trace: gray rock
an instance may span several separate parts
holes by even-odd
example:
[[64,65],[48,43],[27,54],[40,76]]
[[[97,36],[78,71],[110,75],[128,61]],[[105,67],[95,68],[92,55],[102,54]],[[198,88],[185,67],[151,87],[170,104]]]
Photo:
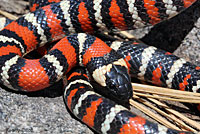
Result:
[[196,65],[200,66],[200,20],[199,18],[197,22],[196,22],[195,26],[191,31],[185,38],[182,42],[181,46],[173,53],[176,54],[178,56],[182,57]]
[[27,96],[9,92],[1,88],[0,93],[0,133],[24,133],[28,134],[39,133],[61,133],[70,134],[74,133],[79,134],[88,134],[92,133],[90,129],[73,118],[71,116],[68,111],[67,111],[62,97],[51,98],[37,97],[29,97]]

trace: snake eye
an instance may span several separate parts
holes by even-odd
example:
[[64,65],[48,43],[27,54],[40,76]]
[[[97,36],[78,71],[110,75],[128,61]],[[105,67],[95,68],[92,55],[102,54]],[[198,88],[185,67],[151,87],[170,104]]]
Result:
[[116,87],[114,83],[112,82],[111,81],[108,85],[108,88],[111,89],[115,89]]

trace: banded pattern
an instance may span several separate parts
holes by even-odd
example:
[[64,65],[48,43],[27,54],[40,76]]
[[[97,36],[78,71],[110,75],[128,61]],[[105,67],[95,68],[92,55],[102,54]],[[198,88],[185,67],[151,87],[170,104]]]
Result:
[[[106,2],[103,0],[96,0],[92,1],[88,0],[84,0],[82,1],[86,3],[85,6],[86,7],[84,13],[87,13],[88,18],[90,18],[89,23],[94,27],[88,30],[97,29],[99,29],[104,31],[110,29],[110,25],[115,27],[124,29],[129,28],[137,28],[142,27],[148,24],[155,24],[167,18],[173,17],[173,16],[177,14],[185,8],[189,7],[190,5],[196,1],[197,0],[180,0],[176,1],[170,0],[157,1],[149,0],[132,0],[134,1],[129,0],[125,1],[117,0],[111,0]],[[33,12],[36,8],[37,9],[43,5],[46,5],[62,1],[60,0],[32,0],[30,6],[31,4],[31,9]],[[109,19],[111,19],[109,23],[105,22]],[[94,7],[91,10],[90,7]],[[117,14],[119,17],[116,16],[116,12]],[[78,21],[81,23],[83,22]],[[121,22],[118,21],[120,20]]]
[[0,23],[1,21],[0,26],[0,31],[6,26],[12,22],[13,20],[6,18],[2,17],[1,19],[0,17]]
[[[6,26],[0,33],[0,83],[14,90],[33,91],[42,89],[52,84],[60,79],[75,66],[80,65],[86,67],[96,81],[102,86],[107,87],[112,94],[124,101],[132,97],[132,90],[128,70],[134,75],[159,85],[167,86],[173,88],[178,85],[183,90],[191,89],[195,92],[199,92],[199,67],[195,67],[183,60],[173,56],[171,54],[158,51],[156,48],[141,45],[137,51],[134,50],[137,43],[126,50],[122,50],[127,46],[121,46],[127,42],[122,43],[118,42],[113,48],[108,47],[105,43],[96,37],[84,34],[77,34],[71,35],[63,39],[44,56],[40,59],[30,60],[22,58],[27,53],[49,42],[58,40],[71,33],[82,32],[93,33],[101,31],[119,30],[132,29],[142,27],[146,25],[153,25],[173,16],[189,6],[197,0],[126,0],[122,0],[64,0],[63,1],[57,0],[36,0],[30,5],[34,6],[31,9],[36,11],[27,14]],[[89,126],[93,128],[100,133],[172,133],[185,133],[174,130],[149,122],[142,118],[129,112],[126,108],[122,107],[107,99],[101,97],[97,94],[93,92],[92,87],[88,82],[86,74],[74,73],[69,78],[69,85],[66,87],[65,98],[67,105],[72,112]],[[170,59],[171,63],[160,63],[159,60],[163,59],[167,61],[165,58]],[[40,1],[47,5],[41,8]],[[133,52],[137,54],[134,58]],[[188,70],[191,74],[184,72]],[[158,61],[152,58],[157,57]],[[136,61],[138,64],[132,63]]]
[[[132,2],[121,0],[102,0],[96,3],[101,8],[97,9],[97,5],[94,4],[95,1],[87,0],[80,1],[72,0],[64,0],[60,2],[56,0],[52,0],[53,4],[45,6],[31,13],[29,13],[12,22],[3,29],[0,33],[1,40],[0,41],[0,54],[1,58],[0,67],[0,82],[5,85],[13,89],[23,89],[32,91],[44,88],[61,78],[59,71],[57,70],[58,75],[47,71],[55,67],[52,62],[47,65],[53,66],[49,68],[45,65],[41,65],[48,59],[30,61],[19,57],[16,61],[17,55],[22,56],[36,48],[43,45],[48,42],[59,39],[70,33],[77,32],[86,32],[93,33],[96,31],[108,29],[108,30],[115,29],[129,29],[136,28],[134,23],[154,24],[159,22],[174,15],[174,9],[177,13],[192,4],[196,0],[187,0],[165,1],[166,2],[159,1],[143,0],[145,1],[137,0]],[[6,61],[13,61],[10,66],[6,65]],[[41,76],[45,78],[45,82],[36,76]],[[35,5],[37,6],[38,1],[34,1]],[[37,67],[35,71],[33,65]],[[40,69],[42,73],[38,73]],[[38,75],[34,75],[36,71]],[[31,82],[30,80],[36,80]]]
[[188,134],[192,132],[182,132],[166,128],[166,127],[153,123],[129,111],[126,108],[116,104],[112,101],[106,98],[102,97],[98,94],[94,92],[92,87],[89,82],[88,77],[85,73],[83,68],[75,68],[71,74],[68,78],[69,85],[65,88],[64,99],[66,104],[72,113],[90,127],[94,129],[99,133],[106,134],[133,134],[137,133],[144,134],[153,134],[157,133],[162,134]]
[[[62,78],[62,76],[78,64],[86,66],[93,77],[101,86],[108,86],[112,85],[112,90],[110,90],[112,94],[116,95],[116,97],[126,100],[132,96],[132,89],[126,63],[121,56],[120,56],[103,42],[99,39],[93,36],[82,33],[74,34],[64,38],[60,41],[45,55],[40,59],[33,60],[25,59],[21,57],[14,52],[4,56],[10,58],[10,59],[1,64],[2,68],[1,79],[0,79],[3,84],[12,89],[15,89],[27,91],[33,91],[42,89],[54,83]],[[95,52],[99,51],[99,53]]]
[[111,49],[112,48],[122,55],[127,63],[130,69],[129,71],[130,71],[131,76],[139,79],[147,81],[160,86],[176,89],[184,91],[188,91],[198,93],[200,93],[200,71],[199,67],[192,64],[188,62],[183,59],[163,50],[158,49],[154,47],[145,45],[146,44],[135,42],[137,41],[129,42],[125,42],[115,41],[111,43],[110,44]]

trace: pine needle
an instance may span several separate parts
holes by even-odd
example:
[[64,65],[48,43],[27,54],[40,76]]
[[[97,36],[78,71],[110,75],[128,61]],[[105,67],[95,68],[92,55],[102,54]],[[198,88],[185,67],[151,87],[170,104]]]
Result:
[[[176,101],[180,102],[195,103],[200,103],[200,93],[196,93],[183,91],[176,90],[165,88],[153,86],[141,84],[132,83],[133,88],[134,92],[134,95],[136,95],[150,98],[154,98],[164,100]],[[152,95],[153,94],[155,95]],[[158,96],[155,96],[156,95]]]
[[0,10],[0,14],[12,20],[15,20],[19,17],[16,17],[16,16],[9,13],[5,11]]
[[167,120],[156,114],[151,111],[143,106],[137,102],[133,100],[130,100],[130,104],[143,112],[152,118],[156,120],[167,127],[172,128],[177,130],[181,130],[180,129],[171,123],[167,121]]
[[[190,131],[196,133],[198,132],[196,131],[200,131],[200,124],[197,122],[188,118],[177,111],[174,110],[169,107],[165,104],[160,102],[162,100],[166,100],[182,102],[193,103],[199,103],[200,105],[200,94],[191,92],[181,91],[165,88],[147,85],[141,84],[132,83],[134,93],[133,98],[139,101],[142,104],[140,104],[132,100],[130,100],[130,104],[132,105],[146,114],[167,127],[178,130]],[[165,119],[160,116],[157,115],[143,106],[144,105],[140,105],[143,104],[152,109],[163,116],[171,121],[173,121],[174,124]],[[162,108],[166,111],[164,111],[156,107],[149,102],[152,102]],[[146,97],[146,99],[139,98],[141,97]]]

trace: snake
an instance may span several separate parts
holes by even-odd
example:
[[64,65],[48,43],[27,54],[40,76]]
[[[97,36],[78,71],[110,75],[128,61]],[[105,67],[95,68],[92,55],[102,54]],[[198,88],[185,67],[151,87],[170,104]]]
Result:
[[[105,42],[94,36],[97,32],[134,29],[150,25],[154,25],[164,20],[171,18],[194,3],[196,0],[121,0],[58,0],[40,1],[35,0],[31,1],[32,11],[16,20],[11,22],[0,31],[0,83],[13,90],[29,92],[43,89],[58,81],[75,66],[84,66],[99,85],[106,88],[110,95],[122,101],[128,101],[132,96],[131,77],[135,77],[152,83],[158,85],[185,91],[200,92],[200,67],[193,65],[181,58],[179,58],[168,52],[134,41],[113,41]],[[101,97],[93,91],[93,87],[88,83],[87,76],[79,70],[75,70],[75,72],[68,78],[69,82],[64,95],[65,101],[70,110],[80,119],[90,127],[99,133],[165,133],[169,134],[174,133],[192,133],[190,132],[182,132],[165,127],[151,122],[130,112],[125,108],[107,99]],[[27,53],[44,45],[49,42],[52,42],[60,40],[48,53],[41,58],[32,60],[23,58]],[[40,6],[42,2],[46,3],[46,6]],[[78,111],[86,111],[81,113]]]

